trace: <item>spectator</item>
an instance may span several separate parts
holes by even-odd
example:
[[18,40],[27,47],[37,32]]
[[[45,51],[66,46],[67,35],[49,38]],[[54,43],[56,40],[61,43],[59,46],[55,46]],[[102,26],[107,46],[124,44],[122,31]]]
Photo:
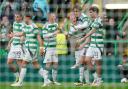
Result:
[[4,49],[5,49],[8,43],[9,39],[10,38],[6,36],[10,34],[9,33],[11,29],[11,24],[10,24],[7,16],[3,16],[2,19],[2,21],[0,23],[0,47]]
[[25,12],[30,12],[31,10],[31,8],[29,2],[28,2],[25,0],[21,2],[22,4],[21,3],[21,8],[22,16],[23,16],[27,13]]
[[14,11],[20,10],[19,9],[19,4],[14,0],[8,0],[5,5],[5,7],[7,6],[11,6],[9,7]]
[[41,18],[42,21],[46,21],[48,17],[47,18],[49,11],[49,6],[47,0],[35,0],[33,4],[33,8],[35,13],[35,15],[34,19],[36,20],[40,20]]
[[49,0],[50,10],[50,12],[54,12],[57,13],[58,17],[61,18],[67,15],[66,13],[69,12],[71,5],[70,4],[71,0]]
[[[109,21],[108,27],[107,25],[106,28],[106,39],[109,40],[116,40],[117,36],[116,34],[118,30],[117,31],[117,26],[115,22],[115,19],[114,18],[110,18]],[[107,43],[106,45],[107,51],[106,49],[107,53],[106,51],[107,55],[111,55],[115,52],[113,52],[114,48],[113,50],[114,46],[114,44],[112,43]]]
[[13,14],[14,12],[10,6],[9,5],[7,6],[6,7],[2,9],[2,15],[6,15],[11,23],[13,22]]

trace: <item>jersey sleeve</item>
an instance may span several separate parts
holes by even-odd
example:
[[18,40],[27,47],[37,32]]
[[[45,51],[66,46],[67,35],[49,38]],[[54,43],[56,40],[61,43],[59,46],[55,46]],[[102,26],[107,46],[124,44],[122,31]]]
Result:
[[97,19],[91,24],[91,28],[93,28],[97,29],[103,27],[102,20],[101,19]]

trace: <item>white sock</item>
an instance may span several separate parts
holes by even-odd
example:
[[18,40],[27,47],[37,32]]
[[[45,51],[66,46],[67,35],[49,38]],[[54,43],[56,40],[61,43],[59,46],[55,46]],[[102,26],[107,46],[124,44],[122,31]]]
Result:
[[38,73],[43,77],[44,77],[44,69],[42,68],[40,68]]
[[56,69],[52,69],[52,77],[54,82],[56,82],[57,78],[57,70]]
[[44,68],[40,68],[39,73],[44,79],[44,83],[48,82],[49,78],[48,80],[48,71],[43,69]]
[[84,74],[84,67],[80,67],[79,70],[79,78],[80,82],[83,82]]
[[90,79],[89,74],[89,70],[87,68],[84,72],[84,75],[86,83],[89,84],[90,82],[89,77]]
[[75,55],[76,65],[79,65],[79,61],[80,57],[79,59],[80,54],[79,51],[75,51]]
[[18,83],[19,82],[22,83],[26,74],[27,69],[25,68],[21,68],[19,79]]
[[15,72],[14,74],[16,78],[19,78],[19,72]]
[[99,78],[98,77],[98,76],[96,72],[94,73],[93,74],[94,80]]

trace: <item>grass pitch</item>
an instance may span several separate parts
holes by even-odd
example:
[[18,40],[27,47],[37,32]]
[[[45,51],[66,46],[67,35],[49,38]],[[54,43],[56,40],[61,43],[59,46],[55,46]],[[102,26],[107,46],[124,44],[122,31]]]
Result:
[[42,83],[35,83],[31,82],[33,83],[26,83],[28,82],[24,83],[22,87],[11,87],[10,84],[12,83],[0,83],[0,89],[128,89],[128,83],[104,83],[100,86],[96,87],[87,85],[81,86],[76,86],[72,83],[61,83],[63,84],[59,86],[55,85],[51,85],[46,87],[41,87]]

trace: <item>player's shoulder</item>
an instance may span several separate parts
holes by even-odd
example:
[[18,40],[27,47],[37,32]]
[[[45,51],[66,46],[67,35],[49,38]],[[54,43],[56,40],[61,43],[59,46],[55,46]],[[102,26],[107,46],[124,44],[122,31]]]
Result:
[[88,17],[86,13],[81,13],[81,17],[86,18]]
[[34,28],[38,28],[38,26],[34,23],[32,23],[32,27]]
[[97,17],[94,21],[94,23],[104,24],[103,23],[102,21],[104,21],[100,18],[102,17]]

